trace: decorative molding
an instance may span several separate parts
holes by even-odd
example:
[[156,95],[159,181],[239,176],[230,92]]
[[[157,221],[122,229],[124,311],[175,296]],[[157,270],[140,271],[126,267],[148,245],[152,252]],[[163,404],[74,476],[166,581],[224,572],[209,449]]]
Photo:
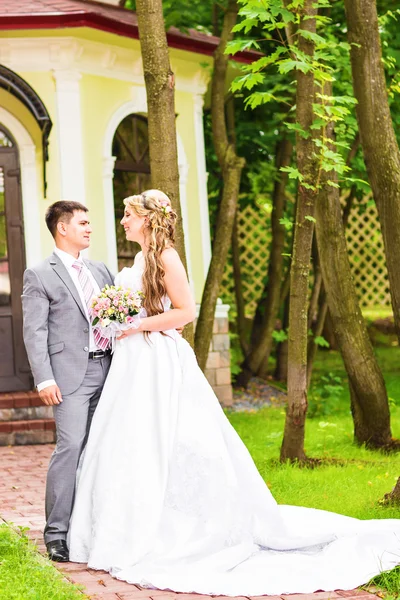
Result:
[[60,70],[53,73],[56,84],[56,103],[57,117],[56,121],[58,140],[61,187],[61,199],[71,199],[85,204],[86,193],[85,184],[85,172],[81,110],[80,85],[81,74],[77,71],[65,70]]
[[[139,41],[132,40],[132,48],[127,48],[70,36],[63,37],[24,38],[18,37],[0,39],[0,55],[1,63],[18,72],[40,72],[64,70],[77,71],[83,74],[90,74],[143,85],[144,81]],[[178,91],[203,94],[207,86],[207,72],[203,69],[198,70],[190,76],[180,75],[180,72],[185,73],[187,69],[187,61],[173,56],[174,48],[171,48],[171,67],[176,74],[175,86]],[[194,69],[198,64],[194,63]]]
[[207,176],[205,154],[205,147],[203,121],[203,110],[204,100],[201,94],[193,94],[194,112],[195,143],[196,147],[196,161],[198,184],[198,192],[200,216],[200,224],[202,243],[203,268],[204,280],[206,279],[211,258],[211,242],[209,218],[208,192],[207,187]]
[[41,239],[40,233],[41,228],[40,224],[39,193],[36,158],[37,149],[30,135],[21,122],[5,109],[0,106],[0,123],[4,125],[10,132],[14,138],[18,146],[21,172],[21,184],[24,226],[24,230],[26,257],[27,267],[31,267],[38,263],[42,260]]

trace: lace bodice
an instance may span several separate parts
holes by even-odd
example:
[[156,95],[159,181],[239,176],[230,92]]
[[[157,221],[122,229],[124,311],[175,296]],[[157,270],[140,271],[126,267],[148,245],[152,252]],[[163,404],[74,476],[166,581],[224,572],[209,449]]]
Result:
[[[115,279],[115,285],[117,285],[137,291],[143,289],[142,279],[145,266],[145,259],[141,250],[135,257],[134,264],[130,267],[123,268],[117,275]],[[168,296],[164,296],[163,302],[164,312],[170,309],[171,305],[171,302]]]

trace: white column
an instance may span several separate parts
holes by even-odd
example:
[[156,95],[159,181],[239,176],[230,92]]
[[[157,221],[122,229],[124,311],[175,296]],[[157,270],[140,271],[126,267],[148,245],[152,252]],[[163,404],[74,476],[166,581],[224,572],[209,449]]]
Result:
[[77,71],[57,70],[53,73],[56,84],[57,128],[60,161],[61,199],[77,201],[85,204],[86,198],[84,157],[80,89],[81,74]]
[[189,166],[186,162],[178,165],[179,173],[179,184],[180,204],[182,216],[182,220],[184,235],[185,250],[189,280],[192,291],[194,294],[194,284],[192,275],[191,258],[188,215],[187,200],[187,192],[186,190]]
[[116,275],[118,271],[117,244],[115,228],[115,221],[113,184],[114,168],[116,157],[112,156],[103,158],[103,180],[104,202],[105,229],[107,253],[107,265],[112,273]]
[[198,191],[200,214],[200,225],[202,244],[202,251],[204,271],[204,278],[206,277],[211,257],[211,244],[209,218],[208,193],[207,190],[207,176],[205,154],[205,148],[203,122],[203,107],[204,101],[202,93],[197,93],[193,95],[194,101],[194,124],[195,134],[196,156],[196,162],[198,182]]
[[39,211],[36,154],[36,149],[33,145],[22,145],[19,147],[21,168],[21,183],[23,204],[24,230],[26,257],[26,264],[28,268],[37,264],[42,260],[42,252],[40,238],[38,235],[40,219]]

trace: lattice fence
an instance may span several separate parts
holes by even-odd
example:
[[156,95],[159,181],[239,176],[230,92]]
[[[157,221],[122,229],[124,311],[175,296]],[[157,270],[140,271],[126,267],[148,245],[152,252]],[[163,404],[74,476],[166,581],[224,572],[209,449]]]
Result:
[[[346,231],[350,263],[361,307],[365,309],[375,309],[379,307],[390,307],[390,294],[381,232],[375,204],[367,199],[354,205]],[[268,267],[270,237],[270,215],[265,209],[251,206],[247,206],[240,214],[238,224],[243,289],[247,316],[252,318],[263,289]],[[230,256],[225,269],[220,295],[223,301],[231,304],[235,304],[234,293],[232,261]]]
[[361,203],[357,203],[352,210],[346,232],[347,241],[351,267],[361,306],[365,308],[372,309],[391,306],[390,294],[382,236],[375,202],[365,198]]
[[[271,238],[270,231],[270,214],[263,208],[256,208],[249,205],[239,214],[238,226],[242,281],[244,297],[246,305],[246,313],[249,317],[253,316],[259,299],[262,293],[268,267],[269,247]],[[230,256],[225,269],[220,295],[224,302],[234,305],[234,290],[232,260]]]

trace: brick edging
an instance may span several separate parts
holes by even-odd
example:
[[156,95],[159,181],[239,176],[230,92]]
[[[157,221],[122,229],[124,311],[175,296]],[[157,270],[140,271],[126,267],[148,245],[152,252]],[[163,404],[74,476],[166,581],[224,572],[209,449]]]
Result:
[[43,406],[43,402],[40,400],[38,392],[34,391],[29,391],[27,392],[20,392],[0,393],[0,409],[18,408],[22,408]]

